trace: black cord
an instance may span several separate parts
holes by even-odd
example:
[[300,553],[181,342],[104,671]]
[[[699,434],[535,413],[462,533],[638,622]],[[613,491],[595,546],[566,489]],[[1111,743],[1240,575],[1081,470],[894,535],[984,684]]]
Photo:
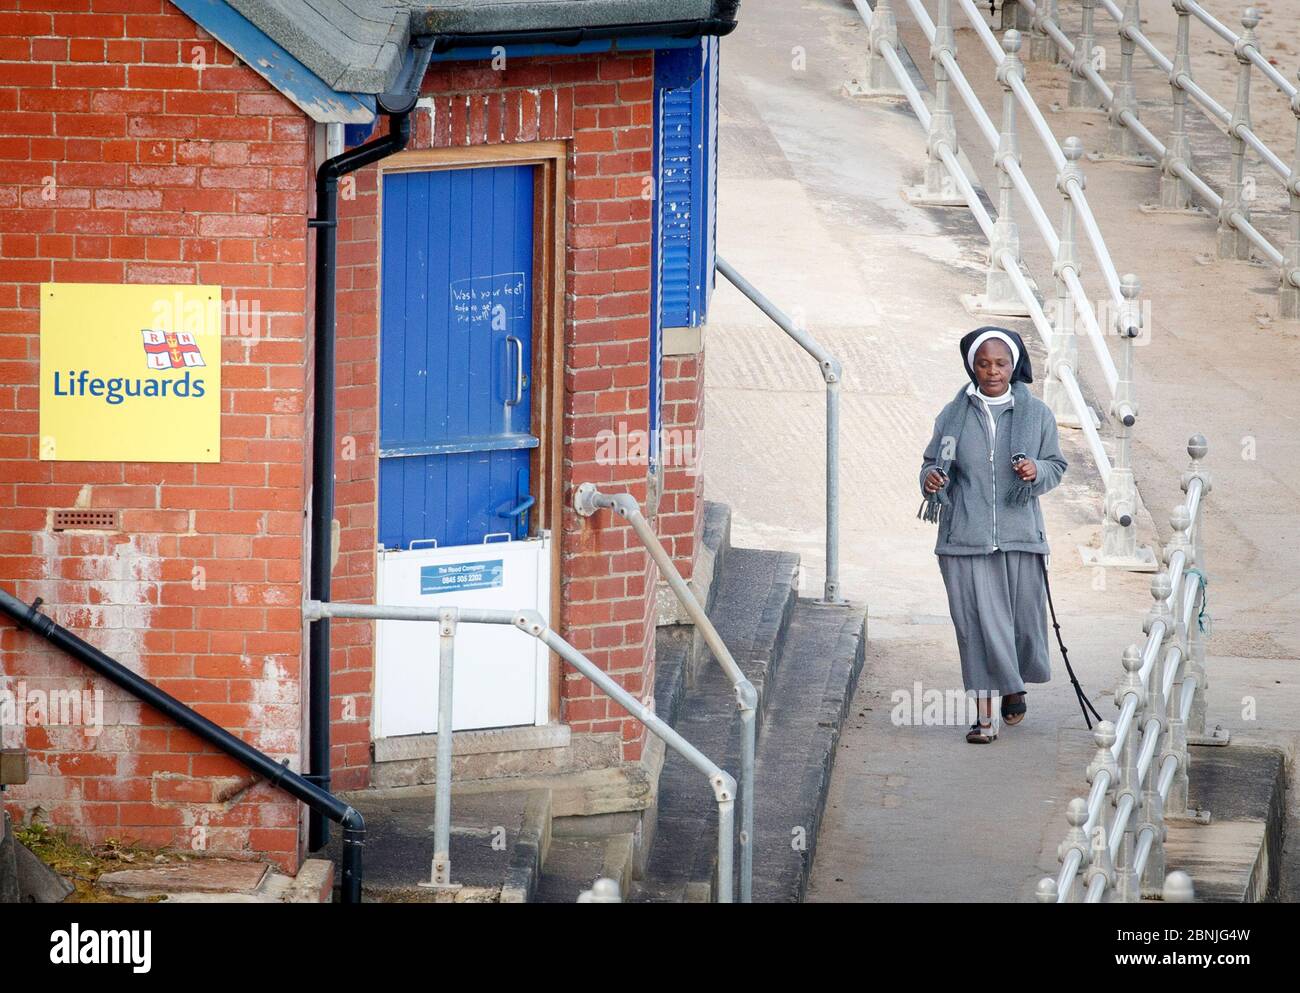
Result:
[[1092,730],[1092,722],[1089,716],[1089,712],[1101,722],[1102,717],[1092,704],[1083,690],[1068,660],[1068,652],[1062,638],[1059,623],[1057,619],[1051,594],[1045,555],[1040,555],[1040,563],[1042,567],[1044,582],[1049,608],[1059,647],[1068,673],[1077,695],[1088,729]]

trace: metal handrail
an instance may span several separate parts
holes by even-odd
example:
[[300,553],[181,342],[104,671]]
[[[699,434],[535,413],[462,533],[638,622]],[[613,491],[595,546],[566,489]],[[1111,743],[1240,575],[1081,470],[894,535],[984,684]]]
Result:
[[734,805],[737,781],[551,628],[540,613],[529,608],[515,611],[447,606],[432,608],[311,601],[304,603],[304,620],[311,621],[333,618],[435,622],[439,624],[439,719],[436,749],[435,816],[435,847],[429,887],[433,888],[456,888],[451,879],[450,845],[452,750],[452,699],[455,637],[460,623],[510,625],[542,642],[589,679],[592,683],[708,778],[718,805],[718,903],[732,903],[733,885]]
[[[1111,143],[1119,147],[1126,130],[1158,157],[1161,168],[1161,206],[1168,209],[1187,209],[1194,196],[1215,212],[1219,231],[1218,253],[1221,258],[1248,259],[1252,248],[1279,271],[1279,307],[1282,317],[1300,317],[1300,91],[1262,55],[1255,29],[1262,19],[1256,8],[1246,6],[1241,19],[1243,33],[1237,34],[1193,0],[1171,0],[1178,19],[1175,56],[1171,59],[1163,53],[1140,28],[1139,0],[1126,0],[1123,8],[1113,0],[1083,0],[1083,32],[1091,39],[1092,11],[1098,2],[1117,24],[1122,51],[1120,80],[1116,87],[1109,86],[1089,60],[1075,57],[1076,47],[1048,10],[1040,10],[1041,0],[1015,0],[1033,15],[1033,23],[1071,56],[1069,63],[1074,77],[1087,82],[1108,110],[1112,128]],[[1244,156],[1248,147],[1282,182],[1290,202],[1288,239],[1280,249],[1252,223],[1245,188]],[[1238,63],[1236,101],[1230,110],[1191,78],[1190,24],[1193,18],[1231,46]],[[1297,122],[1295,154],[1289,165],[1263,141],[1252,125],[1250,115],[1251,70],[1258,69],[1289,103]],[[1232,145],[1231,173],[1223,195],[1215,191],[1195,170],[1184,114],[1187,98],[1224,130]],[[1173,126],[1168,144],[1159,141],[1139,120],[1133,85],[1132,52],[1139,48],[1168,77],[1173,101]]]
[[839,401],[842,366],[829,350],[791,320],[789,316],[744,278],[720,255],[715,260],[716,269],[805,351],[815,359],[826,384],[826,524],[825,553],[826,561],[823,603],[831,604],[846,602],[840,597],[839,568],[839,424],[840,420]]
[[[1186,448],[1193,461],[1181,480],[1187,498],[1171,514],[1173,536],[1163,551],[1166,570],[1156,574],[1150,586],[1155,603],[1143,624],[1148,634],[1143,650],[1132,644],[1123,653],[1124,674],[1113,698],[1120,712],[1116,722],[1102,721],[1093,733],[1097,751],[1087,769],[1091,789],[1088,798],[1075,797],[1066,808],[1070,829],[1057,852],[1062,867],[1056,877],[1044,877],[1037,886],[1037,899],[1043,903],[1073,901],[1082,883],[1084,902],[1100,902],[1111,889],[1122,902],[1169,892],[1170,883],[1186,899],[1187,878],[1166,872],[1163,843],[1166,835],[1166,804],[1171,806],[1171,817],[1187,818],[1188,732],[1203,733],[1193,715],[1205,698],[1204,637],[1196,605],[1204,606],[1203,554],[1199,534],[1203,498],[1210,488],[1210,476],[1200,463],[1208,451],[1204,437],[1192,436]],[[1107,824],[1104,812],[1112,805],[1115,813]],[[1186,581],[1195,574],[1201,582]]]
[[[1072,136],[1059,146],[1023,81],[1019,31],[1007,31],[1000,47],[970,0],[958,0],[994,57],[997,78],[1004,90],[1001,129],[995,128],[958,63],[950,0],[938,0],[937,21],[932,21],[919,0],[905,0],[930,43],[936,82],[933,110],[926,103],[897,55],[898,34],[891,0],[877,0],[874,11],[867,0],[853,0],[870,32],[871,50],[867,74],[877,91],[884,92],[880,81],[888,72],[928,133],[927,153],[957,188],[990,242],[986,301],[1027,314],[1048,350],[1048,379],[1044,395],[1057,415],[1072,414],[1083,430],[1104,482],[1102,564],[1143,564],[1150,559],[1138,549],[1133,524],[1138,498],[1129,459],[1129,435],[1138,413],[1133,384],[1133,344],[1141,328],[1137,278],[1130,274],[1118,278],[1099,226],[1083,193],[1082,143]],[[956,88],[992,149],[999,176],[997,221],[991,219],[956,157],[957,138],[949,103],[949,86]],[[1014,108],[1023,105],[1058,169],[1057,186],[1064,200],[1061,234],[1057,234],[1020,165]],[[1013,219],[1013,191],[1019,192],[1053,257],[1057,288],[1054,319],[1050,321],[1021,264],[1018,229]],[[1116,441],[1115,460],[1106,453],[1076,379],[1075,309],[1080,315],[1106,384]],[[1114,329],[1121,337],[1122,371],[1111,357],[1097,316],[1080,280],[1076,248],[1075,221],[1081,224],[1098,260],[1112,303],[1116,305]],[[952,195],[932,186],[931,170],[927,170],[927,184],[920,199]]]
[[584,482],[577,487],[574,497],[574,510],[582,517],[592,517],[599,509],[608,509],[628,521],[637,537],[650,554],[679,601],[700,631],[707,645],[734,688],[742,723],[741,779],[740,789],[741,811],[740,842],[741,846],[740,889],[741,903],[752,901],[752,870],[754,827],[754,771],[756,751],[758,693],[739,666],[702,606],[664,548],[633,497],[626,493],[610,494],[601,492],[592,482]]
[[279,762],[152,683],[57,622],[40,610],[42,598],[29,605],[0,587],[0,612],[168,719],[226,755],[321,816],[340,825],[342,832],[340,895],[341,903],[361,903],[363,884],[363,857],[367,825],[359,811],[310,779],[288,767],[288,759]]

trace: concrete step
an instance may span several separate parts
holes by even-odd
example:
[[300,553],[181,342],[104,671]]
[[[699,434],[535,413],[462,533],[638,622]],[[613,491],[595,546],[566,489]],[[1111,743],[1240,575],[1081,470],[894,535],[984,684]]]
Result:
[[619,885],[620,893],[627,894],[631,880],[633,853],[633,834],[623,833],[603,837],[583,836],[554,837],[550,846],[533,902],[544,903],[575,903],[581,892],[590,888],[595,880],[602,877],[614,879]]
[[[782,648],[797,597],[795,587],[800,557],[793,553],[747,548],[732,548],[727,555],[727,564],[709,617],[738,664],[759,694],[759,717],[761,721],[767,702],[767,688],[780,661]],[[710,653],[706,653],[700,675],[722,672]]]
[[771,691],[771,704],[760,731],[756,761],[754,879],[754,902],[802,902],[811,871],[817,836],[826,803],[837,746],[865,658],[867,627],[865,608],[848,605],[826,606],[801,598],[790,628],[783,659]]
[[[726,562],[709,615],[720,636],[760,695],[759,714],[763,714],[796,599],[794,584],[800,559],[791,553],[731,547],[726,554]],[[659,777],[656,823],[643,879],[632,886],[630,899],[649,902],[682,902],[700,898],[700,885],[709,886],[716,857],[716,804],[709,786],[699,771],[670,749]],[[695,678],[689,681],[680,703],[669,701],[676,729],[691,743],[735,776],[739,771],[741,728],[733,687],[706,647]]]
[[288,876],[268,863],[218,858],[187,858],[183,861],[169,856],[167,863],[121,870],[101,875],[96,882],[96,888],[112,895],[139,900],[159,900],[170,903],[330,903],[333,889],[334,865],[326,859],[307,859],[295,876]]
[[[669,623],[661,618],[656,633],[655,693],[656,713],[675,728],[683,699],[709,657],[708,650],[697,627],[689,623]],[[705,501],[701,542],[695,558],[695,570],[691,582],[692,588],[708,613],[716,602],[730,546],[731,514],[729,505]],[[687,613],[669,589],[661,589],[660,596],[672,601],[661,605],[668,615],[684,621]]]
[[[755,900],[800,900],[804,892],[838,738],[865,654],[865,608],[850,606],[827,607],[793,596],[797,555],[733,548],[712,617],[732,652],[760,692],[760,734],[755,789],[755,830],[767,840],[755,848]],[[635,902],[684,902],[709,897],[716,864],[716,804],[700,773],[670,752],[660,778],[657,824],[643,879],[634,883],[629,897]],[[676,730],[734,775],[739,774],[740,726],[732,689],[717,664],[710,661],[682,704]],[[804,851],[791,850],[791,824],[804,827]]]
[[[550,841],[552,802],[550,790],[476,790],[468,793],[453,787],[450,850],[452,888],[435,890],[421,884],[430,881],[434,844],[434,788],[430,785],[356,791],[340,795],[364,815],[367,829],[362,896],[366,902],[420,903],[449,903],[528,902],[533,898]],[[337,866],[341,854],[341,833],[333,828],[328,853]]]

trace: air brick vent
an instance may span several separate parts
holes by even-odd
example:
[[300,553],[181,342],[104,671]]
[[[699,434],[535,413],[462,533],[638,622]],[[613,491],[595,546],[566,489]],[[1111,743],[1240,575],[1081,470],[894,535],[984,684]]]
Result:
[[118,510],[91,510],[73,509],[71,510],[57,510],[53,512],[53,530],[83,529],[118,530],[120,526]]

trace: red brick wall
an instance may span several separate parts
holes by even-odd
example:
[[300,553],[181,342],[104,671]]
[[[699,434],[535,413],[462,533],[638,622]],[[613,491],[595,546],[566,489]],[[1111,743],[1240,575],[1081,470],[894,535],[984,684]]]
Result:
[[[432,102],[414,115],[413,149],[569,139],[567,220],[564,415],[564,499],[567,508],[575,483],[590,480],[645,500],[646,465],[607,465],[596,462],[598,432],[647,429],[650,227],[651,200],[642,199],[643,180],[652,170],[653,57],[640,53],[585,57],[512,59],[502,72],[483,64],[435,63],[425,81],[424,94]],[[362,600],[373,598],[376,501],[377,170],[357,174],[356,200],[343,203],[340,258],[351,274],[340,273],[340,437],[356,438],[357,459],[339,471],[338,514],[345,530],[334,595]],[[563,601],[558,626],[563,635],[638,697],[652,685],[654,565],[628,528],[605,513],[585,522],[566,508],[562,536]],[[369,625],[335,623],[335,782],[354,784],[364,782],[373,659]],[[563,718],[578,732],[620,732],[628,761],[640,756],[642,728],[566,665],[563,684]],[[341,719],[345,703],[355,719]]]
[[[304,217],[309,211],[311,127],[298,110],[163,0],[39,0],[0,10],[0,583],[27,601],[40,595],[52,615],[127,665],[258,747],[301,768],[301,600],[305,425],[307,272]],[[222,463],[213,465],[40,462],[37,451],[40,282],[220,283],[226,300],[258,307],[261,319],[228,329],[223,348]],[[8,622],[0,624],[0,672],[11,689],[104,688],[107,728],[89,739],[76,727],[29,728],[32,781],[4,795],[16,814],[38,814],[92,842],[111,837],[218,852],[264,851],[289,867],[297,863],[299,806],[265,784],[251,785],[242,768]],[[121,508],[121,533],[51,532],[49,508]],[[42,198],[51,176],[54,200]]]
[[706,450],[704,424],[704,353],[702,349],[698,354],[665,356],[663,364],[664,393],[663,416],[664,489],[660,499],[656,526],[661,540],[683,578],[690,579],[693,573],[694,560],[703,525],[703,461]]

